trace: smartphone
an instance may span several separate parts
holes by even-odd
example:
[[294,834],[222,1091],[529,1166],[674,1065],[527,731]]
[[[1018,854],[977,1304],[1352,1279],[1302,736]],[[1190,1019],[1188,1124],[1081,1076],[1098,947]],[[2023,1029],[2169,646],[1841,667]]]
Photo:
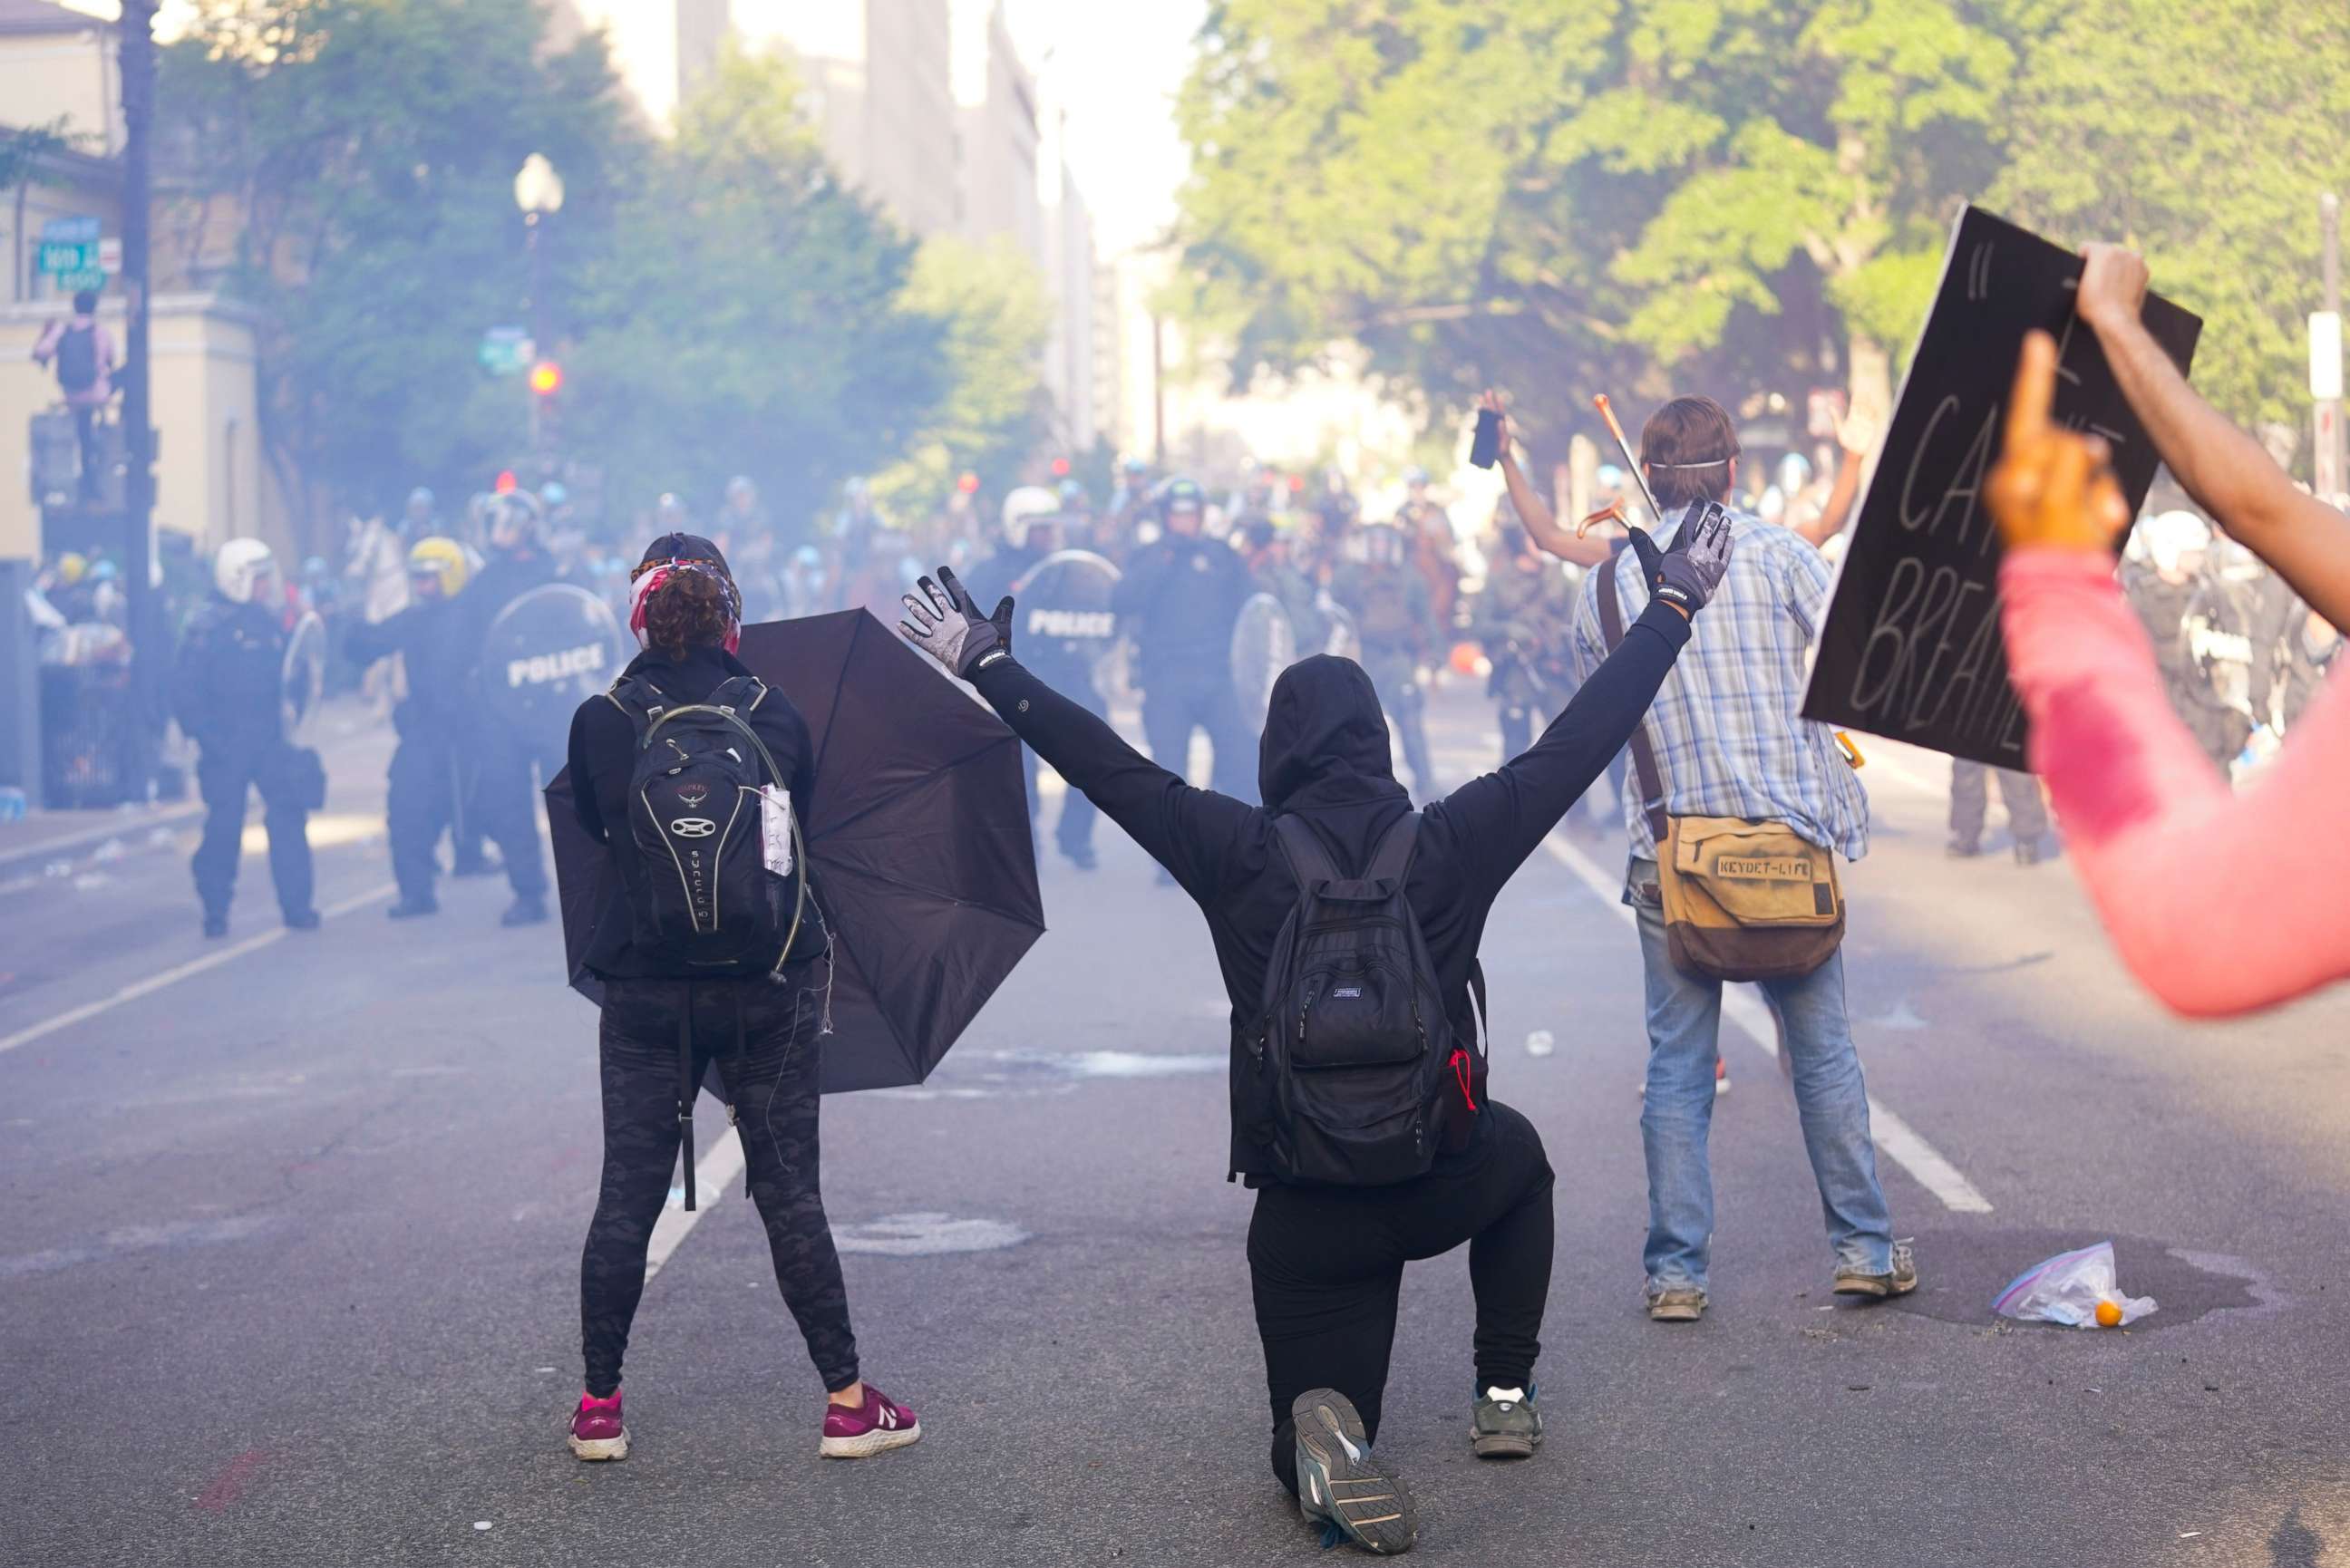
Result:
[[1477,415],[1470,462],[1479,469],[1492,469],[1500,457],[1500,417],[1491,409],[1479,409]]

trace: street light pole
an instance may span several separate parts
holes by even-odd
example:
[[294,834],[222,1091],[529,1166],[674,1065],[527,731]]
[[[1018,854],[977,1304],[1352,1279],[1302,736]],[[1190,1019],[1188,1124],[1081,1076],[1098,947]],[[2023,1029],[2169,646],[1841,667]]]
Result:
[[153,742],[163,713],[161,698],[164,630],[151,578],[155,445],[151,417],[150,329],[151,151],[155,73],[153,25],[158,0],[125,0],[121,11],[119,54],[124,119],[122,264],[128,317],[122,424],[127,472],[123,488],[123,555],[131,658],[130,716],[120,753],[124,797],[143,800],[151,786],[154,764]]
[[[551,320],[546,310],[546,259],[542,234],[546,218],[562,210],[566,189],[559,174],[544,154],[533,153],[526,159],[514,180],[515,205],[524,213],[529,282],[528,311],[535,358],[545,358],[553,349]],[[540,393],[534,387],[529,393],[529,438],[533,461],[546,466],[545,437]]]

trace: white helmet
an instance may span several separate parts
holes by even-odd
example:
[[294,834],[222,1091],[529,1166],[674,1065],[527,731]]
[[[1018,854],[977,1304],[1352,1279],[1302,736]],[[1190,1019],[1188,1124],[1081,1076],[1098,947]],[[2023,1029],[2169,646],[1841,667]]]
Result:
[[215,556],[213,566],[214,584],[223,597],[238,604],[252,603],[262,582],[275,574],[276,566],[273,554],[267,544],[254,538],[234,538],[224,544]]
[[2160,572],[2175,575],[2182,569],[2188,557],[2210,548],[2213,532],[2204,518],[2193,512],[2182,509],[2161,513],[2144,521],[2139,529],[2148,557]]
[[1041,486],[1031,485],[1015,488],[1006,496],[1002,507],[1002,524],[1006,539],[1014,548],[1024,548],[1029,526],[1036,518],[1058,514],[1061,509],[1058,496],[1052,491]]

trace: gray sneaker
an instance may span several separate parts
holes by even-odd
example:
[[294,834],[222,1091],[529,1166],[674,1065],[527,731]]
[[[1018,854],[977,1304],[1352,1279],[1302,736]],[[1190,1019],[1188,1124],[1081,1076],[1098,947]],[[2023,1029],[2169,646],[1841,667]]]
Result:
[[1652,1322],[1695,1322],[1700,1319],[1708,1304],[1706,1293],[1701,1289],[1687,1286],[1657,1287],[1652,1285],[1646,1293],[1647,1311]]
[[1907,1241],[1895,1242],[1891,1251],[1891,1268],[1885,1273],[1866,1273],[1847,1266],[1839,1266],[1832,1288],[1835,1294],[1880,1299],[1905,1295],[1918,1288],[1918,1277],[1911,1244]]
[[1489,1386],[1484,1389],[1473,1407],[1471,1436],[1473,1452],[1481,1459],[1515,1459],[1531,1457],[1543,1439],[1543,1421],[1536,1405],[1538,1388]]
[[1326,1545],[1341,1538],[1376,1554],[1399,1554],[1411,1550],[1417,1534],[1416,1510],[1403,1484],[1375,1461],[1360,1415],[1346,1396],[1327,1387],[1299,1394],[1293,1405],[1299,1505],[1305,1519],[1324,1524]]

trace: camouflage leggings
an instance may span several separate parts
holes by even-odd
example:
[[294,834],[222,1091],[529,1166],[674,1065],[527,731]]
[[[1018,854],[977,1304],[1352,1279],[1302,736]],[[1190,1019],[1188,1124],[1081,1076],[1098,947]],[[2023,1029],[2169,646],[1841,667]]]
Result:
[[734,1106],[753,1197],[767,1230],[779,1285],[828,1392],[849,1387],[860,1376],[843,1278],[821,1198],[818,1171],[820,1051],[816,1040],[817,997],[797,986],[756,981],[614,982],[608,986],[599,1035],[605,1147],[600,1194],[584,1251],[580,1279],[587,1391],[602,1397],[617,1388],[630,1328],[642,1292],[650,1235],[666,1202],[679,1159],[680,1023],[690,1004],[695,1081],[713,1064]]

